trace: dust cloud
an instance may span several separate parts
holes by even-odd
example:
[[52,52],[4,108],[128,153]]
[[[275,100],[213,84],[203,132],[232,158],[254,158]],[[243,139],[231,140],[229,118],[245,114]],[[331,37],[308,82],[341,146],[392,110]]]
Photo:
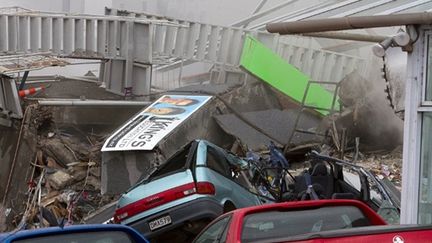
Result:
[[[403,103],[404,71],[406,66],[400,66],[395,69],[393,63],[385,61],[387,66],[385,74],[387,78],[383,78],[384,73],[382,69],[384,67],[382,59],[374,58],[372,60],[371,71],[367,76],[354,72],[346,76],[341,82],[340,98],[342,103],[351,111],[340,120],[339,125],[346,128],[351,138],[359,137],[363,149],[392,149],[402,144],[403,140],[403,124],[402,115]],[[386,79],[390,84],[391,101],[387,98],[388,94],[385,90],[386,88]],[[400,54],[397,58],[404,58]],[[390,105],[394,104],[394,108]],[[395,56],[390,57],[395,59]]]

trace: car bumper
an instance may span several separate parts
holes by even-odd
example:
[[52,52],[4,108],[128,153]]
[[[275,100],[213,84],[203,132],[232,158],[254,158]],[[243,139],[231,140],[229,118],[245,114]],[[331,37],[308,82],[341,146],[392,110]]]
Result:
[[[180,205],[173,207],[150,216],[128,224],[127,225],[132,227],[141,233],[146,237],[151,238],[168,231],[182,226],[187,221],[193,221],[201,219],[213,219],[219,216],[223,213],[223,208],[220,204],[213,200],[209,198],[199,198],[192,201],[184,203]],[[171,223],[158,229],[151,231],[149,226],[149,222],[168,215],[171,217]]]

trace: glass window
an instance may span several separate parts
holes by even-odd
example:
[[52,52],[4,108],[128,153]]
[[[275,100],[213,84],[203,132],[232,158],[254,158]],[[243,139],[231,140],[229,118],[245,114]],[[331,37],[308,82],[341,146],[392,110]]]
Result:
[[426,65],[427,69],[426,76],[426,87],[425,100],[430,101],[432,100],[432,48],[430,48],[432,44],[432,35],[428,35],[427,40],[426,38],[427,44],[427,56]]
[[227,230],[226,229],[230,218],[231,217],[227,216],[214,223],[203,232],[198,237],[195,241],[197,243],[206,243],[221,242],[225,242],[227,233],[226,235]]
[[338,206],[336,207],[325,207],[305,210],[287,211],[271,211],[247,215],[244,220],[242,235],[242,242],[281,238],[304,234],[330,230],[367,226],[370,225],[369,221],[358,208],[351,206]]
[[231,175],[231,170],[227,160],[224,155],[215,149],[209,146],[207,146],[207,166],[212,169],[229,178],[233,175]]
[[344,168],[343,171],[343,177],[344,181],[358,192],[362,191],[361,190],[361,181],[358,173],[354,171],[349,170]]
[[158,177],[164,176],[166,175],[185,168],[188,156],[189,151],[192,143],[190,143],[181,150],[180,151],[176,153],[170,158],[157,170],[149,177],[152,179]]
[[422,129],[421,148],[421,164],[420,185],[419,216],[418,221],[422,224],[432,224],[432,148],[432,113],[426,112],[423,115]]
[[370,192],[370,198],[375,204],[376,205],[380,205],[383,203],[383,199],[377,184],[376,183],[372,178],[368,177],[368,181]]
[[112,231],[114,232],[106,231],[102,231],[98,232],[88,232],[68,233],[64,233],[55,235],[41,236],[37,236],[26,239],[20,240],[15,240],[11,242],[18,243],[56,243],[60,242],[65,243],[86,243],[90,242],[97,243],[130,243],[135,242],[127,233],[119,231]]

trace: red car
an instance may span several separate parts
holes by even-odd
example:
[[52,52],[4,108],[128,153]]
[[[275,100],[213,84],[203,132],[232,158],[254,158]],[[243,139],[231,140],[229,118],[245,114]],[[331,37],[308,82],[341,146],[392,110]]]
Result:
[[265,205],[239,209],[225,214],[219,217],[206,227],[195,239],[194,243],[223,242],[233,243],[242,242],[381,242],[405,242],[426,242],[431,242],[432,236],[432,226],[390,226],[375,212],[365,204],[356,200],[333,199],[335,200],[321,200],[290,202]]

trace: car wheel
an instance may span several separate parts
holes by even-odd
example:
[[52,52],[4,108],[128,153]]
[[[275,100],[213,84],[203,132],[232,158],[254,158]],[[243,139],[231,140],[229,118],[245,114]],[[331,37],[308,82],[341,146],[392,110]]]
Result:
[[227,201],[224,205],[223,213],[229,212],[236,209],[235,205],[231,202],[229,201]]

